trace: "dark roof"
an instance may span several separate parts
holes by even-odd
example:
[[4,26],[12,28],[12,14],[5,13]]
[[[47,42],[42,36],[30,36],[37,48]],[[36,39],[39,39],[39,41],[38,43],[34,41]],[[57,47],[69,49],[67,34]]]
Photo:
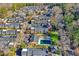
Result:
[[16,50],[16,55],[21,56],[21,54],[22,48],[20,48]]

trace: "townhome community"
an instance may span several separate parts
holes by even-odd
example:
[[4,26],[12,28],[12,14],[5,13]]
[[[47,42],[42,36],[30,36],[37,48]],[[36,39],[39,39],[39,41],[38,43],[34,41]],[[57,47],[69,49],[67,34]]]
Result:
[[[34,6],[29,4],[29,6],[25,6],[28,4],[23,4],[23,6],[22,7],[18,9],[14,9],[9,17],[0,18],[0,47],[1,45],[0,50],[3,54],[0,55],[20,56],[51,56],[64,55],[68,56],[69,54],[71,56],[75,55],[75,50],[71,48],[71,41],[70,36],[69,36],[67,31],[69,31],[67,27],[72,24],[67,25],[68,23],[63,19],[64,17],[64,13],[62,4],[40,4],[34,5]],[[74,23],[74,26],[79,26],[78,25],[78,22],[76,21],[74,22],[77,22],[77,24],[75,25]],[[67,15],[71,16],[70,15],[71,13]],[[75,47],[78,46],[77,44]]]

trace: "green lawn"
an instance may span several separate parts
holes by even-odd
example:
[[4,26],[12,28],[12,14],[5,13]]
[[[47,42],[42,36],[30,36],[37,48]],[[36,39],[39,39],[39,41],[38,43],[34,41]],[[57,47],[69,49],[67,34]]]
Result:
[[52,32],[54,31],[50,32],[50,34],[52,42],[56,43],[58,40],[58,32]]

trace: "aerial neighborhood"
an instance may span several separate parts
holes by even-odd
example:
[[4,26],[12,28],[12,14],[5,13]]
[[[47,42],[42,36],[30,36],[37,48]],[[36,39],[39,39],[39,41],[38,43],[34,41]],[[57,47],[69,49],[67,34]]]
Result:
[[[79,56],[79,8],[78,6],[79,4],[58,4],[46,3],[42,4],[44,3],[39,4],[31,3],[24,3],[18,4],[20,3],[17,3],[13,4],[9,4],[11,5],[6,8],[11,8],[12,5],[12,9],[8,9],[8,10],[4,8],[3,9],[0,5],[0,12],[1,10],[0,15],[0,56],[76,56],[74,55]],[[8,15],[5,16],[6,12]],[[2,3],[1,5],[3,5]]]

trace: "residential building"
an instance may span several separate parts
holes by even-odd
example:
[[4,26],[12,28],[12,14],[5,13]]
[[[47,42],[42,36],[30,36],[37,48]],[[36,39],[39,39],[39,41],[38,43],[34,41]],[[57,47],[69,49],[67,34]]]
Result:
[[46,53],[47,49],[43,49],[31,48],[24,48],[26,49],[22,49],[22,56],[47,56],[49,54]]

